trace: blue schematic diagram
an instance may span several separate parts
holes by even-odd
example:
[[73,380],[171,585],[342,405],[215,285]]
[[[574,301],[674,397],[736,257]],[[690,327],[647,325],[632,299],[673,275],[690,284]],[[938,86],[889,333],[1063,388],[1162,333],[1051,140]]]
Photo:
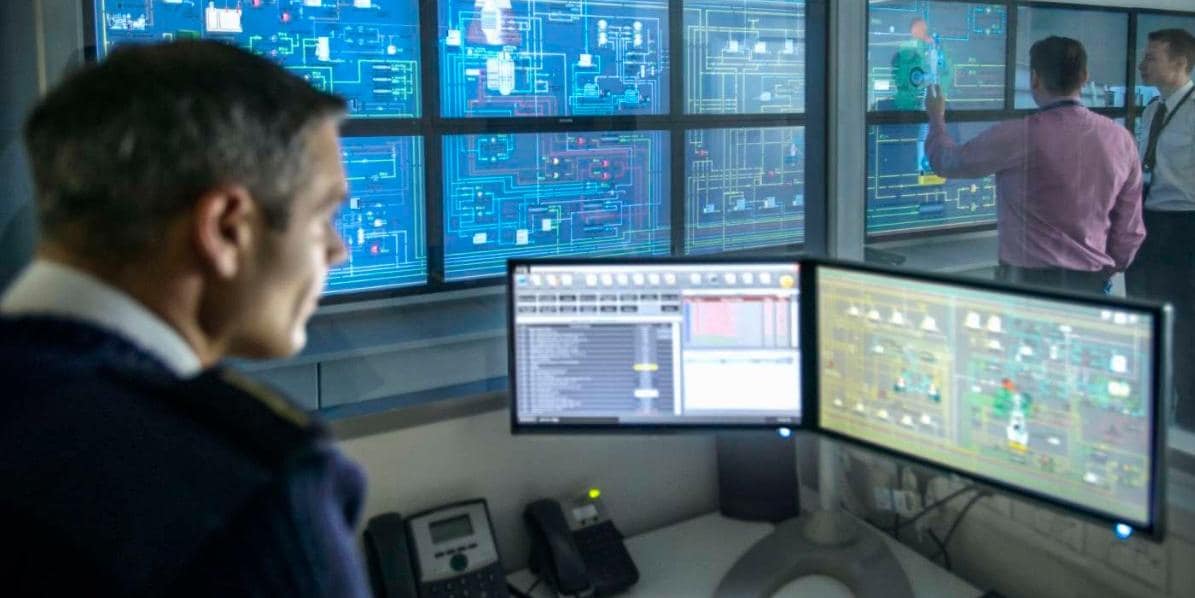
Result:
[[803,126],[762,128],[693,130],[686,133],[685,253],[699,254],[796,244],[804,241],[805,149]]
[[443,117],[499,117],[663,114],[669,111],[668,0],[439,0],[439,29],[441,108]]
[[684,32],[685,54],[684,68],[685,112],[692,114],[757,114],[800,113],[805,110],[805,0],[685,0],[684,5]]
[[[994,223],[996,216],[995,176],[980,179],[946,179],[933,172],[924,148],[928,126],[920,123],[868,126],[866,230],[869,235],[951,228]],[[948,125],[949,132],[957,142],[964,143],[990,127],[991,123],[961,123]]]
[[982,4],[933,0],[905,0],[887,1],[871,0],[869,7],[868,42],[868,102],[871,110],[922,110],[926,89],[931,85],[941,85],[951,109],[999,109],[1004,107],[1007,30],[1007,10],[1003,4]]
[[325,291],[326,295],[426,284],[428,271],[424,182],[425,168],[423,142],[421,137],[350,137],[342,139],[343,160],[349,185],[349,197],[335,218],[336,227],[348,250],[348,260],[330,271]]
[[504,274],[506,258],[536,256],[571,256],[668,255],[671,251],[668,134],[662,131],[624,131],[620,132],[573,132],[444,136],[443,143],[444,169],[444,224],[445,280],[452,281]]
[[133,42],[145,43],[184,38],[208,38],[230,42],[270,58],[322,90],[345,97],[354,117],[420,117],[420,99],[418,3],[414,0],[95,0],[98,56],[104,56],[114,45]]

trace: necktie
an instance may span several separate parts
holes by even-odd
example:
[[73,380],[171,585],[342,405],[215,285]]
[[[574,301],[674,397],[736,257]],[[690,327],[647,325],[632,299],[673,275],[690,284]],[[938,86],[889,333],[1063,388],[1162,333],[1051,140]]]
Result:
[[1158,140],[1164,125],[1167,112],[1167,106],[1165,102],[1159,101],[1159,106],[1152,119],[1150,129],[1145,155],[1143,161],[1143,169],[1147,171],[1152,171],[1156,163],[1156,153]]

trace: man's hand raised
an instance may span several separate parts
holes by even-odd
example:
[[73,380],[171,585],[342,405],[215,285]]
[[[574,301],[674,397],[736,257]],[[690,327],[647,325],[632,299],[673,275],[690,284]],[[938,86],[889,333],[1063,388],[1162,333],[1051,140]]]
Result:
[[930,86],[927,90],[925,101],[925,106],[929,119],[932,121],[936,119],[940,120],[944,120],[946,101],[941,89],[939,85],[935,84]]

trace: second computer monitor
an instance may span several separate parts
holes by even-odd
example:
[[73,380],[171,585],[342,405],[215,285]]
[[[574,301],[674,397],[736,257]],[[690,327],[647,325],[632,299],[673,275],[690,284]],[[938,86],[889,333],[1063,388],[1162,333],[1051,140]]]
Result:
[[509,268],[512,425],[517,432],[569,428],[618,430],[642,427],[772,427],[797,425],[801,416],[801,359],[798,338],[799,266],[794,260],[704,261],[512,261]]
[[1156,307],[942,279],[818,263],[814,272],[816,301],[816,350],[818,358],[817,429],[933,464],[1093,515],[1157,533],[1160,509],[1162,427],[1158,396],[1163,396],[1166,312]]

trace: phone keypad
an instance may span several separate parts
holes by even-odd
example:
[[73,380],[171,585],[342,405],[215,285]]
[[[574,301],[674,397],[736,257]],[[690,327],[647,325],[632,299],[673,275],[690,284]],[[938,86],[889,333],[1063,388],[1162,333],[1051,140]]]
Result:
[[447,580],[422,584],[420,593],[421,597],[434,598],[509,598],[504,572],[498,562],[487,567]]

